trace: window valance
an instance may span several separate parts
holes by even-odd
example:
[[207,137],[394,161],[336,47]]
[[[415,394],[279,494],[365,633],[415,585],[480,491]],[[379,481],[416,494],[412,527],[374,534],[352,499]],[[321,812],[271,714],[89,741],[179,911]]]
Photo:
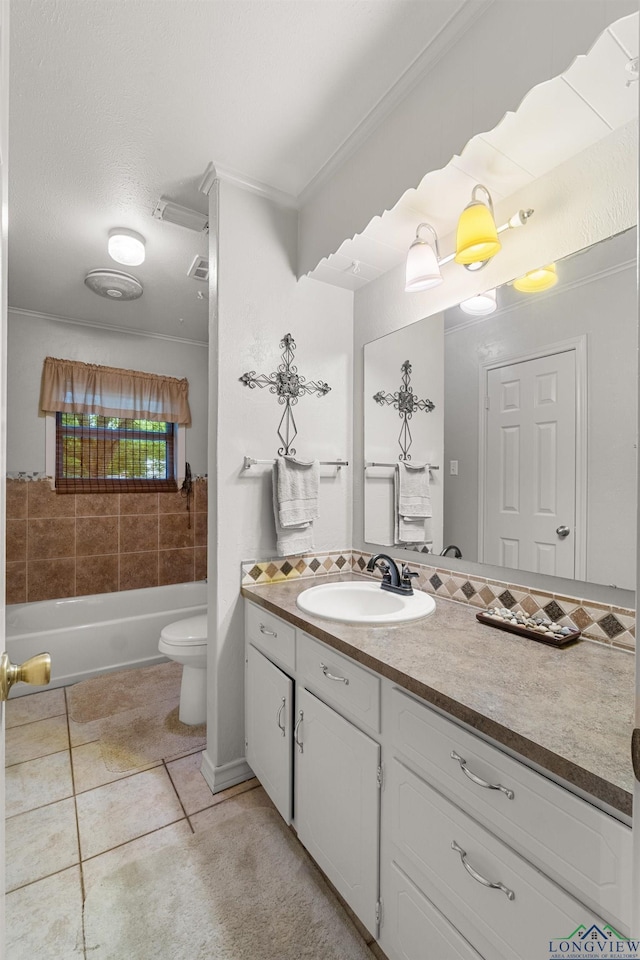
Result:
[[191,419],[188,397],[188,380],[70,360],[47,357],[44,362],[42,377],[40,406],[43,412],[92,413],[100,416],[151,420],[190,425]]

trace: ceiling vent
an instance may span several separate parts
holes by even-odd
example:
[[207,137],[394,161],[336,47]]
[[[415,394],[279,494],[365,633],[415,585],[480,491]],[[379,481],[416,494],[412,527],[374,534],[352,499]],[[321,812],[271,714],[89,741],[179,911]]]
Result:
[[143,285],[134,277],[123,272],[105,269],[97,269],[88,273],[84,281],[88,288],[98,295],[115,301],[129,301],[137,299],[143,295]]
[[207,258],[197,255],[194,259],[186,275],[201,282],[208,282],[209,276],[209,263]]
[[186,207],[180,205],[162,197],[157,203],[152,215],[156,219],[167,221],[195,231],[208,234],[209,230],[208,216]]

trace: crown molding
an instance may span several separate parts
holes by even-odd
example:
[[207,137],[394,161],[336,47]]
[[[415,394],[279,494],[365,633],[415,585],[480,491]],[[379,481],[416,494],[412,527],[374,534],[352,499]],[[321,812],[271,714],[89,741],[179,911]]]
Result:
[[[536,302],[541,302],[560,292],[567,292],[605,278],[615,275],[631,268],[636,269],[637,261],[633,258],[595,272],[584,277],[578,278],[565,283],[559,288],[555,285],[547,291],[531,295],[536,297]],[[472,317],[445,330],[445,337],[474,326],[489,319],[506,316],[519,310],[525,306],[530,305],[532,301],[525,295],[523,299],[515,302],[506,307],[484,316]]]
[[437,34],[409,66],[395,84],[391,86],[361,122],[353,130],[301,191],[297,198],[299,208],[303,207],[311,198],[336,172],[339,168],[370,136],[383,121],[408,95],[452,48],[477,20],[485,14],[495,0],[465,0],[464,6],[454,13]]
[[24,317],[28,319],[40,319],[103,330],[107,330],[115,333],[163,340],[197,346],[208,346],[208,342],[169,335],[153,331],[146,331],[134,328],[128,328],[92,321],[55,315],[8,306],[8,313]]
[[298,199],[293,195],[271,185],[258,180],[238,171],[214,163],[216,179],[230,183],[257,195],[271,200],[283,206],[295,209],[299,206]]

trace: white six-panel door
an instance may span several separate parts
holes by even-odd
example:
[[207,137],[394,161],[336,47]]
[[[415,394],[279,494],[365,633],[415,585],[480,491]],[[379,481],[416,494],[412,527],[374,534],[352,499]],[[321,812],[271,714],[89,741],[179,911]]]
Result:
[[485,475],[483,562],[511,568],[570,578],[575,576],[576,468],[576,370],[575,351],[568,351],[488,370],[487,377]]

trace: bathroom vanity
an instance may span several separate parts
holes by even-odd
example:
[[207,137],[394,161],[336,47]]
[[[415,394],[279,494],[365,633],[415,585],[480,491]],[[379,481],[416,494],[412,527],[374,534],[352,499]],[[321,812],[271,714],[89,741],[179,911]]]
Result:
[[[295,598],[309,583],[303,580],[244,588],[246,649],[246,758],[286,822],[292,824],[305,847],[391,960],[421,960],[426,955],[454,960],[536,960],[549,954],[549,940],[569,937],[580,924],[608,925],[628,937],[631,909],[631,798],[633,777],[629,749],[633,703],[633,657],[587,641],[560,651],[477,624],[473,608],[438,598],[436,612],[426,620],[392,627],[357,627],[307,616],[296,607]],[[345,574],[336,581],[360,578]]]

